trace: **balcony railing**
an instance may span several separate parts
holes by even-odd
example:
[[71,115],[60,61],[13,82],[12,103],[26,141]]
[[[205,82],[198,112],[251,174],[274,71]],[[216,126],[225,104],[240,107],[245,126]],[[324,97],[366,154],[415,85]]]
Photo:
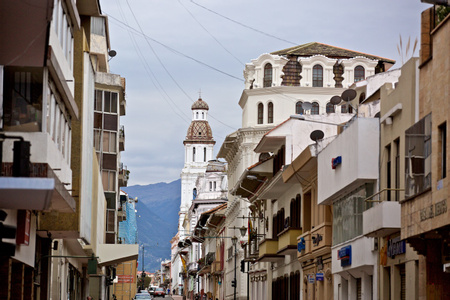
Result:
[[125,187],[127,186],[127,182],[129,178],[129,171],[128,171],[126,166],[123,165],[123,163],[120,163],[119,174],[118,173],[119,185],[121,187]]
[[119,151],[124,151],[125,149],[125,139],[124,126],[122,125],[119,132]]
[[289,254],[295,254],[297,251],[297,239],[302,233],[302,229],[298,228],[290,227],[288,227],[278,234],[278,254],[286,255]]

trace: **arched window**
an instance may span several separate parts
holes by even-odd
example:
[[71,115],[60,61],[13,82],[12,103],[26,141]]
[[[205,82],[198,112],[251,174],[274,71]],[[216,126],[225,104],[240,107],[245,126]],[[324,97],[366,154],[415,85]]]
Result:
[[204,112],[202,112],[202,119],[205,119]]
[[365,79],[365,71],[364,67],[360,66],[356,66],[354,70],[354,81],[357,82]]
[[262,103],[259,103],[258,106],[258,112],[257,119],[258,117],[257,122],[259,124],[263,124],[263,119],[264,107]]
[[360,104],[365,100],[366,96],[364,92],[360,94],[359,102]]
[[319,104],[317,102],[313,102],[312,104],[311,113],[313,115],[318,115],[319,113]]
[[197,196],[197,190],[195,187],[193,190],[193,199],[194,201]]
[[271,87],[272,85],[272,79],[273,81],[272,74],[272,65],[269,63],[264,66],[264,78],[263,87]]
[[274,111],[273,104],[274,103],[270,102],[268,104],[268,123],[273,123],[273,113]]
[[195,160],[196,150],[194,146],[193,148],[193,152],[192,161],[195,162]]
[[[341,107],[341,113],[352,113],[353,111],[353,110],[352,106],[351,106],[347,104],[343,104]],[[347,108],[348,106],[348,110]]]
[[326,113],[334,113],[335,111],[335,109],[334,105],[330,102],[329,101],[326,105]]
[[304,111],[302,106],[302,102],[300,101],[299,100],[296,104],[296,111],[295,109],[296,114],[304,114]]
[[199,114],[200,113],[196,112],[196,119],[198,119]]
[[203,150],[204,150],[204,154],[203,152],[204,156],[204,162],[206,162],[206,156],[207,150],[205,146]]
[[313,68],[313,87],[323,87],[323,67],[320,65],[315,65]]

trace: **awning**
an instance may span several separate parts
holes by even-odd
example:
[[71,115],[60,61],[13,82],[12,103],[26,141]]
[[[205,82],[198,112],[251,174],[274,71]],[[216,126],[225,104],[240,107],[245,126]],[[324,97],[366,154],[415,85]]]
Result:
[[[317,161],[316,156],[314,150],[311,145],[304,149],[299,156],[297,156],[291,164],[287,166],[285,170],[283,171],[282,176],[284,182],[290,182],[292,178],[296,178],[301,184],[306,184],[309,182],[304,178],[310,178],[311,172],[316,171],[317,165]],[[299,176],[293,176],[297,174]]]
[[139,246],[138,244],[99,244],[97,248],[98,264],[100,266],[104,266],[116,264],[132,260],[138,260]]

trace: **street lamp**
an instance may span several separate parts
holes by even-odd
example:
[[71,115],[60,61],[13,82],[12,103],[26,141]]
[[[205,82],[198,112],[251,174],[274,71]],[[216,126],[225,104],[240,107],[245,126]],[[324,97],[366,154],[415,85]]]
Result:
[[236,288],[237,284],[236,277],[236,259],[237,251],[236,246],[238,238],[235,236],[234,235],[231,239],[235,249],[234,254],[234,280],[232,281],[232,285],[234,288],[234,300],[236,300]]

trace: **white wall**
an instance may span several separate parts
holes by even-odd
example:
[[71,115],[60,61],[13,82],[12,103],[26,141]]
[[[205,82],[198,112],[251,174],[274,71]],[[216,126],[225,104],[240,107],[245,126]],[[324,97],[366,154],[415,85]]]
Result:
[[[363,182],[377,180],[378,176],[379,144],[379,118],[357,118],[346,129],[318,155],[318,186],[325,185],[329,188],[318,189],[318,204],[331,204],[333,199],[339,195],[344,194],[350,189],[355,187]],[[338,156],[342,156],[342,163],[333,170],[331,166],[332,159]]]

